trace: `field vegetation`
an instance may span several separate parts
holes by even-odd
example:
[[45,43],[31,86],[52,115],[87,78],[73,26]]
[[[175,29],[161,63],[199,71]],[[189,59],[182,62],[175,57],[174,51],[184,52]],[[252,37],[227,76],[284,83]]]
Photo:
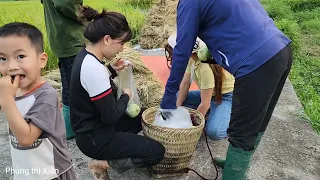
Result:
[[320,0],[314,0],[261,0],[270,16],[275,20],[277,26],[287,35],[293,40],[292,44],[294,52],[294,60],[292,69],[289,78],[292,83],[297,94],[303,106],[308,119],[310,119],[315,130],[320,134]]
[[[294,63],[289,77],[303,106],[308,119],[312,122],[312,125],[319,134],[320,132],[320,0],[260,0],[271,17],[275,20],[277,26],[287,35],[293,40],[292,45],[294,52]],[[39,0],[29,1],[14,1],[6,2],[9,0],[0,0],[0,26],[6,23],[16,21],[28,22],[37,26],[43,33],[45,37],[45,50],[49,55],[49,62],[45,70],[49,71],[57,68],[57,60],[52,53],[48,44],[45,30],[43,10],[42,5]],[[84,3],[100,10],[104,8],[110,11],[117,11],[123,13],[127,17],[132,29],[134,33],[134,37],[131,43],[134,44],[138,43],[139,35],[141,29],[146,19],[148,9],[155,2],[152,0],[84,0]]]

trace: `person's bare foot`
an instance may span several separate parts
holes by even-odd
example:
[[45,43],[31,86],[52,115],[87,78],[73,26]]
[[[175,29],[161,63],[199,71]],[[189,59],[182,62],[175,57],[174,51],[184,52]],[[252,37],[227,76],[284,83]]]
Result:
[[92,159],[88,164],[88,168],[89,168],[91,172],[94,177],[95,180],[110,180],[109,176],[108,175],[107,168],[109,168],[110,167],[107,162],[108,161],[102,160],[96,160]]

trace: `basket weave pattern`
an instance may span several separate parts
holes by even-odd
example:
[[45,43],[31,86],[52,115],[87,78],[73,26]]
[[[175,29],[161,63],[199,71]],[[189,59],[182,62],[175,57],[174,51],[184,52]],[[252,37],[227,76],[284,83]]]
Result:
[[197,144],[203,131],[204,126],[205,122],[203,115],[198,111],[188,108],[189,112],[195,117],[195,121],[198,125],[188,129],[176,129],[164,127],[155,126],[152,124],[155,119],[155,114],[160,107],[152,107],[144,111],[142,115],[142,123],[143,131],[144,135],[153,139],[161,143],[165,147],[166,151],[163,159],[160,163],[156,165],[151,168],[152,174],[155,178],[161,178],[171,176],[181,175],[183,174],[182,170],[188,167],[193,154],[194,154]]

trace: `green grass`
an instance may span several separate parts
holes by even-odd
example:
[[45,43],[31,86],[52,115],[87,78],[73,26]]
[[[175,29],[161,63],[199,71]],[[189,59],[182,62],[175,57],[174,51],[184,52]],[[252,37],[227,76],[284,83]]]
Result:
[[148,9],[155,1],[156,0],[122,0],[125,4],[140,8],[144,9]]
[[[293,40],[292,44],[294,51],[294,63],[289,77],[302,104],[307,115],[311,121],[313,126],[318,133],[320,133],[320,0],[261,0],[270,16],[275,20],[277,26],[287,35]],[[57,69],[57,60],[52,53],[48,44],[45,29],[42,6],[39,0],[29,1],[3,2],[0,0],[0,26],[6,23],[17,21],[27,22],[35,25],[43,32],[45,39],[45,49],[49,56],[49,61],[45,70]],[[154,0],[85,0],[84,3],[100,10],[104,7],[111,11],[117,11],[123,13],[127,18],[134,33],[133,44],[138,42],[139,32],[145,20],[145,9],[150,7]]]
[[[49,60],[45,70],[46,71],[52,70],[57,68],[57,59],[52,53],[48,44],[47,37],[45,29],[44,14],[42,5],[39,0],[31,1],[0,2],[0,10],[1,14],[0,19],[0,26],[1,26],[7,23],[17,21],[22,22],[26,22],[34,25],[39,28],[42,32],[44,36],[45,45],[45,50],[49,56]],[[88,5],[101,11],[104,7],[105,8],[110,11],[115,11],[123,13],[126,16],[132,30],[133,30],[134,36],[131,42],[134,44],[138,42],[139,32],[145,20],[145,14],[138,8],[127,3],[127,0],[84,0],[85,5]],[[145,4],[143,7],[148,7]],[[142,2],[140,5],[142,6]]]
[[315,130],[320,134],[320,0],[315,0],[261,0],[270,16],[275,20],[277,26],[287,35],[291,38],[294,51],[294,60],[292,69],[289,77],[300,100],[304,108],[306,114],[310,120]]

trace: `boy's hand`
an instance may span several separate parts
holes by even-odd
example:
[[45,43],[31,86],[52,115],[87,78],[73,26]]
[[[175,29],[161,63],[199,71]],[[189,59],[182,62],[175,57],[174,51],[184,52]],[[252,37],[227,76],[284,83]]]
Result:
[[19,75],[16,75],[12,81],[12,76],[7,75],[7,76],[0,78],[0,105],[1,105],[6,102],[9,98],[14,98],[15,95],[18,89],[20,79]]

